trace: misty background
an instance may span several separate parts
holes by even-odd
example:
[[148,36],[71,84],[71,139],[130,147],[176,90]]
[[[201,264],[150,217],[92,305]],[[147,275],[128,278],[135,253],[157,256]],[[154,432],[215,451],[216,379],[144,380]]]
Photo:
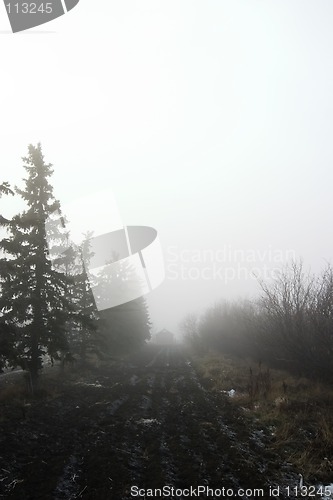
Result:
[[[293,256],[303,258],[306,267],[316,272],[332,260],[332,146],[332,29],[333,5],[326,0],[316,4],[309,1],[210,1],[127,2],[100,0],[97,6],[86,0],[82,0],[70,13],[38,29],[13,35],[8,33],[9,25],[4,5],[0,5],[0,39],[2,60],[1,147],[1,179],[18,185],[23,174],[21,156],[26,155],[28,144],[41,141],[46,161],[54,164],[54,194],[63,204],[107,186],[113,190],[125,224],[154,226],[158,231],[166,259],[166,281],[147,298],[155,331],[164,327],[176,332],[183,316],[192,311],[200,311],[221,298],[254,297],[259,289],[254,275],[267,270],[269,277],[275,268]],[[11,212],[22,209],[9,198],[1,201]]]

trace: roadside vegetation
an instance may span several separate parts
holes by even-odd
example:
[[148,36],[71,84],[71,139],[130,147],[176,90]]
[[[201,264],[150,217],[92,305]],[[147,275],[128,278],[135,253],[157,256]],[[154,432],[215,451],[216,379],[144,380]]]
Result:
[[213,391],[225,393],[229,398],[230,403],[241,410],[250,419],[255,421],[258,428],[262,427],[269,430],[271,437],[270,449],[278,453],[284,462],[291,464],[297,472],[303,475],[306,481],[315,482],[331,482],[333,475],[333,389],[330,385],[303,377],[297,377],[285,371],[269,368],[264,365],[255,364],[254,361],[228,357],[214,353],[208,353],[203,356],[194,356],[194,363],[204,382]]
[[215,305],[200,317],[187,316],[182,325],[185,341],[192,350],[195,364],[204,381],[213,391],[224,392],[229,397],[231,404],[242,409],[243,413],[270,432],[271,438],[271,449],[279,453],[285,462],[290,463],[308,481],[331,481],[333,474],[333,357],[333,269],[328,265],[319,277],[305,273],[301,262],[295,262],[283,270],[277,279],[270,284],[261,283],[261,297],[253,302],[222,303]]

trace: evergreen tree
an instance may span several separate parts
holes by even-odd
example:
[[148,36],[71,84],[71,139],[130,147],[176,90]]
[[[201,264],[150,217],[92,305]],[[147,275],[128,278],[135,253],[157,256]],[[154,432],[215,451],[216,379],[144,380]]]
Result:
[[[4,323],[0,317],[0,372],[2,372],[7,363],[7,360],[14,357],[13,344],[14,344],[15,334],[14,330]],[[3,182],[0,186],[0,199],[4,193],[6,195],[10,194],[14,196],[14,193],[7,182]],[[0,258],[0,275],[5,275],[8,270],[6,258]],[[5,226],[10,222],[0,213],[0,228]],[[2,293],[1,289],[0,293]]]
[[74,310],[69,323],[69,347],[72,352],[79,355],[82,363],[85,364],[89,355],[94,355],[99,358],[103,358],[103,352],[105,351],[104,338],[97,325],[98,313],[92,291],[92,276],[88,276],[88,272],[90,261],[93,255],[91,248],[91,244],[92,232],[88,232],[84,237],[83,242],[77,247],[71,247],[73,259],[67,265],[66,273],[73,278],[73,280],[70,294]]
[[108,353],[111,355],[116,354],[123,354],[131,352],[143,346],[146,341],[150,339],[150,332],[151,326],[148,309],[144,298],[139,298],[118,306],[104,310],[99,313],[100,321],[100,327],[104,335]]
[[[2,182],[4,183],[0,184],[0,198],[1,198],[3,194],[8,195],[9,194],[14,195],[14,193],[10,187],[9,183],[7,182]],[[0,214],[0,227],[3,226],[4,226],[9,223],[9,220],[4,217],[4,216]]]
[[4,194],[8,195],[9,194],[14,195],[14,192],[12,191],[8,182],[2,182],[4,183],[0,184],[0,197]]
[[[48,254],[48,248],[46,236],[46,221],[53,212],[60,209],[59,202],[53,197],[53,189],[49,181],[53,172],[51,164],[45,163],[40,143],[36,147],[29,145],[28,156],[23,159],[27,177],[24,181],[24,189],[16,188],[16,192],[24,199],[27,205],[27,210],[13,217],[6,225],[8,237],[0,241],[0,247],[7,257],[6,270],[2,269],[0,278],[2,291],[0,306],[2,324],[16,332],[11,340],[15,349],[15,357],[11,356],[9,361],[12,365],[19,364],[30,371],[32,382],[36,383],[38,372],[42,365],[43,354],[51,353],[57,349],[66,349],[66,321],[71,307],[66,293],[68,284],[66,276],[52,267]],[[55,240],[61,236],[53,234]]]
[[14,194],[10,187],[9,183],[7,182],[2,182],[4,183],[0,184],[0,196],[1,198],[2,194]]
[[[105,338],[107,349],[109,355],[130,352],[142,346],[146,340],[150,340],[150,330],[151,326],[148,309],[144,298],[140,297],[136,299],[125,302],[126,298],[140,295],[141,290],[140,281],[134,269],[130,266],[120,261],[118,256],[110,249],[111,257],[110,261],[105,265],[96,278],[96,282],[93,288],[95,298],[98,304],[100,310],[99,315],[99,327]],[[113,307],[109,305],[115,303],[121,304]]]

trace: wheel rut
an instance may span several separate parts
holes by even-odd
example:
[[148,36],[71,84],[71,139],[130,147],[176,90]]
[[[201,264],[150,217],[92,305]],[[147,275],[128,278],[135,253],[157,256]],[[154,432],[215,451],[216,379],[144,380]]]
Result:
[[[201,486],[213,488],[229,488],[236,492],[240,488],[264,488],[268,491],[269,486],[280,479],[276,472],[277,464],[272,468],[268,455],[264,453],[265,443],[259,431],[252,428],[241,413],[231,406],[227,396],[214,394],[202,386],[191,363],[181,348],[155,348],[151,347],[115,369],[103,369],[88,381],[68,384],[63,394],[54,400],[34,404],[27,418],[19,423],[13,435],[7,422],[6,465],[8,480],[0,482],[2,498],[67,500],[76,498],[125,500],[133,497],[131,488],[152,489],[168,486],[180,489]],[[20,448],[21,454],[15,455],[10,449]],[[5,421],[1,429],[6,432]]]

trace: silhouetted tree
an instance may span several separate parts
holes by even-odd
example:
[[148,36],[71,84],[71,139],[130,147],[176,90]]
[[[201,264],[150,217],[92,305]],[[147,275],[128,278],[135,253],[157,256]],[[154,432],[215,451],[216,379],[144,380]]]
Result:
[[[2,372],[8,360],[14,358],[15,355],[13,347],[15,338],[15,333],[13,328],[11,328],[7,325],[0,319],[0,372]],[[4,193],[5,196],[9,194],[14,195],[14,193],[10,187],[9,182],[3,182],[0,186],[0,199]],[[4,258],[0,258],[0,275],[5,275],[8,270],[7,260]],[[10,222],[0,213],[0,227],[4,228]],[[2,295],[2,291],[0,288],[0,292]]]
[[203,342],[203,338],[199,335],[199,320],[197,315],[193,313],[189,313],[181,322],[179,326],[184,339],[184,342],[197,352],[204,353],[205,349]]
[[[134,300],[128,300],[128,297],[139,296],[141,291],[140,280],[137,276],[135,270],[130,266],[118,261],[118,256],[111,251],[112,257],[110,260],[97,275],[93,291],[99,310],[99,328],[104,336],[109,354],[128,352],[138,348],[144,344],[146,340],[150,340],[150,330],[151,326],[148,309],[145,299],[141,297]],[[113,304],[119,304],[112,307]]]
[[0,197],[4,194],[8,195],[9,194],[14,195],[14,193],[10,187],[10,184],[7,182],[2,182],[4,183],[0,184]]
[[109,355],[118,354],[122,354],[131,352],[143,346],[145,342],[150,339],[150,332],[151,326],[148,309],[145,299],[141,297],[131,301],[99,312],[99,327],[103,333],[108,351]]
[[52,165],[45,163],[40,143],[36,147],[29,145],[28,156],[23,159],[27,177],[24,181],[24,189],[16,188],[16,192],[23,198],[27,205],[27,210],[15,216],[5,225],[8,236],[0,241],[0,246],[7,259],[5,269],[1,270],[1,285],[2,293],[0,301],[1,321],[11,331],[16,331],[15,336],[11,340],[15,353],[14,359],[9,360],[12,365],[19,364],[30,371],[33,384],[37,381],[38,372],[42,365],[42,356],[55,348],[66,348],[66,322],[70,308],[66,290],[68,283],[65,275],[54,269],[48,256],[48,247],[46,235],[46,219],[56,210],[60,209],[59,202],[53,197],[53,189],[49,181],[53,173]]
[[98,327],[98,313],[93,294],[92,289],[94,277],[88,273],[90,262],[93,255],[91,248],[92,231],[84,235],[84,241],[78,246],[72,247],[73,255],[74,258],[68,267],[66,271],[73,280],[71,288],[70,295],[74,310],[69,323],[69,335],[68,337],[69,347],[72,352],[80,356],[81,361],[84,365],[90,355],[94,355],[98,358],[102,358],[105,351],[104,337],[101,331]]
[[259,327],[261,334],[261,342],[265,349],[265,356],[268,361],[287,367],[293,367],[304,373],[311,371],[314,363],[315,333],[310,327],[310,312],[314,310],[316,290],[316,282],[315,277],[304,273],[302,262],[294,262],[282,269],[277,278],[271,283],[261,283],[262,295],[260,300],[261,312],[261,320]]
[[[2,182],[4,183],[0,184],[0,198],[1,198],[3,194],[8,195],[9,194],[14,195],[14,193],[10,187],[9,183],[7,182]],[[5,218],[1,213],[0,216],[0,228],[2,225],[2,227],[6,226],[9,222],[9,220]]]

